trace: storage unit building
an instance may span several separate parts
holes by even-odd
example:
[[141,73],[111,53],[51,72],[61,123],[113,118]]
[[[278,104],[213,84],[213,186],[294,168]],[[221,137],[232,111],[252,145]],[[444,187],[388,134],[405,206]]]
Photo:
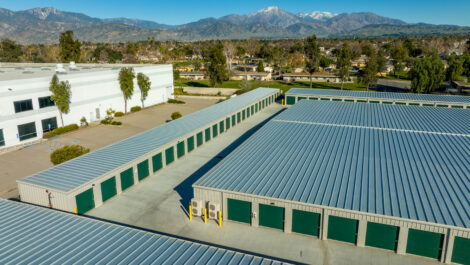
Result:
[[[225,131],[218,129],[223,126],[222,122],[228,119],[235,120],[235,116],[254,105],[258,105],[260,111],[265,106],[271,105],[279,94],[279,89],[259,88],[249,92],[209,107],[139,134],[38,173],[17,181],[20,197],[22,201],[71,212],[75,211],[79,214],[83,214],[142,181],[162,168],[185,156],[195,148],[193,142],[195,138],[199,141],[198,147],[202,144],[202,132],[206,135],[205,142],[209,141]],[[243,121],[237,120],[235,125]]]
[[436,95],[424,94],[404,93],[382,92],[372,92],[360,91],[340,90],[318,89],[313,89],[291,88],[285,95],[287,105],[292,105],[303,99],[326,101],[334,101],[355,102],[377,104],[387,104],[434,107],[455,108],[470,108],[470,96],[464,96]]
[[104,222],[11,201],[0,199],[0,228],[1,243],[0,264],[146,264],[284,264],[284,261],[267,258],[171,237],[152,233]]
[[372,104],[360,104],[324,101],[304,101],[296,104],[273,119],[242,145],[193,185],[195,200],[220,205],[224,220],[240,222],[256,227],[260,226],[319,238],[340,241],[363,247],[368,246],[402,254],[417,255],[439,260],[447,263],[467,260],[470,241],[470,125],[470,114],[467,110]]

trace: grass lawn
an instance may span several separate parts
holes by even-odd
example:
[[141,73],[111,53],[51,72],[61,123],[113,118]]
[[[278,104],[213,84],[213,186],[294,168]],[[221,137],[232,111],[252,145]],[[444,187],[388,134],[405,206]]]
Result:
[[[269,81],[249,81],[249,85],[250,89],[254,89],[260,87],[278,88],[285,92],[292,88],[309,88],[310,83],[301,81],[297,82],[291,82]],[[211,87],[208,80],[204,80],[198,81],[184,80],[180,80],[175,83],[176,87]],[[321,89],[341,89],[341,84],[334,83],[318,82],[313,82],[312,88]],[[219,88],[232,88],[241,89],[243,81],[239,80],[232,80],[221,83],[223,84],[216,86]],[[365,86],[361,84],[355,83],[344,83],[344,90],[365,90]]]

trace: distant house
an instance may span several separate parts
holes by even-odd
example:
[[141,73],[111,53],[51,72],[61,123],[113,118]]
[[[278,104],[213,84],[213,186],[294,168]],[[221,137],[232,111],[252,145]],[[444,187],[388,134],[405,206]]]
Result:
[[180,72],[193,72],[194,70],[194,66],[192,65],[187,65],[185,66],[181,66],[175,67],[176,70]]
[[256,72],[257,66],[258,65],[252,64],[245,65],[241,64],[239,65],[234,66],[234,69],[239,71]]
[[304,67],[298,67],[293,69],[293,73],[302,73],[306,70],[305,69]]
[[267,81],[271,80],[272,76],[272,74],[271,73],[267,73],[247,72],[247,73],[239,71],[235,71],[230,79],[233,80],[246,80],[244,79],[250,80],[263,81]]
[[[289,82],[298,81],[310,81],[310,75],[307,73],[284,73],[286,74],[282,74],[282,80]],[[324,82],[339,83],[341,79],[337,76],[330,75],[324,74],[314,74],[312,77],[312,81],[317,82]]]
[[204,80],[205,78],[205,77],[204,73],[200,72],[181,72],[180,75],[180,77],[184,79],[196,81],[199,80]]

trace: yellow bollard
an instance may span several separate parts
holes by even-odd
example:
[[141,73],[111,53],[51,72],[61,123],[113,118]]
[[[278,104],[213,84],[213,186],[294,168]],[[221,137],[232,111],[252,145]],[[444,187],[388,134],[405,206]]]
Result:
[[77,214],[78,214],[77,209],[78,208],[74,208],[74,213]]
[[189,207],[189,219],[191,222],[192,218],[192,207],[190,202]]
[[204,208],[204,223],[207,224],[207,210],[208,209]]
[[222,227],[222,218],[221,211],[217,212],[219,213],[219,227]]

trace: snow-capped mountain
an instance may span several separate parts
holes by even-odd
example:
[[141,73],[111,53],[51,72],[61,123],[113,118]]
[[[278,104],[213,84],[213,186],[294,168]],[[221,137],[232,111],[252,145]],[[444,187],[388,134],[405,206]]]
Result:
[[298,13],[297,16],[303,19],[311,20],[316,21],[324,21],[334,17],[337,15],[330,12],[327,12],[315,11],[311,13]]

